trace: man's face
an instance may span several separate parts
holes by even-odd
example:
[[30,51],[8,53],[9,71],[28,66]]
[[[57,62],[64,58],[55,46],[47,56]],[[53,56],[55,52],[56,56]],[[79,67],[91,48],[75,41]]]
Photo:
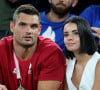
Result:
[[72,8],[72,6],[74,2],[74,0],[51,0],[51,7],[54,12],[59,15],[65,15],[70,12],[70,11]]
[[36,15],[29,15],[24,13],[20,13],[19,16],[19,17],[16,21],[14,25],[13,23],[13,27],[11,29],[13,30],[14,40],[17,44],[27,47],[34,45],[36,42],[37,44],[37,38],[39,34],[40,26],[39,17]]

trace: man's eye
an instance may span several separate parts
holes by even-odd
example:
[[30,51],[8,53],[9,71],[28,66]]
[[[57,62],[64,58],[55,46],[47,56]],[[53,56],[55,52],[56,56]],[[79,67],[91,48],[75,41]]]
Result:
[[18,24],[21,26],[25,26],[27,24],[22,23]]
[[31,28],[35,29],[35,28],[39,27],[36,25],[32,25]]

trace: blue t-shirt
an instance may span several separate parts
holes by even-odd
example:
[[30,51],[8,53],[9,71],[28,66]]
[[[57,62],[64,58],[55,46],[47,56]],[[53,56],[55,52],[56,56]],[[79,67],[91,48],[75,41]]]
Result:
[[100,29],[100,5],[92,5],[90,6],[81,13],[80,16],[86,19],[92,27],[99,27]]
[[[89,23],[91,27],[96,27],[100,28],[100,5],[92,5],[90,6],[81,13],[80,16],[86,19]],[[98,46],[99,50],[100,53],[100,38],[99,38],[95,36],[94,36]]]
[[[42,12],[40,13],[40,17],[41,21],[40,19],[41,26],[41,30],[40,35],[44,37],[52,39],[53,41],[59,45],[62,50],[63,52],[64,50],[64,37],[62,29],[62,27],[64,23],[64,21],[60,22],[53,22],[47,19],[46,15],[45,17],[46,12]],[[73,15],[71,14],[68,16],[70,17]]]

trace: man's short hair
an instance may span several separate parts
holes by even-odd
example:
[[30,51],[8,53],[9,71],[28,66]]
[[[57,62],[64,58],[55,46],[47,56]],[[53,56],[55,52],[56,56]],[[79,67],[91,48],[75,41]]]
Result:
[[[88,22],[84,19],[78,16],[72,16],[72,17],[66,20],[63,26],[63,30],[64,28],[64,26],[68,23],[75,23],[77,26],[78,31],[80,39],[80,48],[79,53],[88,53],[88,55],[92,55],[97,49],[96,43],[94,38],[91,32],[91,28]],[[71,58],[75,57],[73,56],[75,55],[71,52],[66,49],[68,48],[65,48],[65,53],[66,57]]]
[[18,18],[20,13],[23,13],[31,15],[35,15],[39,16],[39,12],[33,5],[29,4],[25,4],[20,6],[15,10],[13,17],[13,22],[15,23]]

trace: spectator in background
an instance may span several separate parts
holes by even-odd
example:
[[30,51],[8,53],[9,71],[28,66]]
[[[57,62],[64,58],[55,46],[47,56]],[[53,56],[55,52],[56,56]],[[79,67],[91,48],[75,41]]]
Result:
[[94,2],[91,4],[96,5],[100,5],[100,0],[91,0]]
[[39,11],[40,12],[48,10],[50,8],[50,4],[49,4],[48,0],[28,0],[28,3],[30,3],[38,9]]
[[63,27],[64,39],[65,47],[65,56],[70,60],[67,64],[66,70],[66,74],[65,85],[63,90],[100,90],[100,59],[100,55],[97,51],[96,45],[95,41],[91,32],[91,28],[87,21],[86,20],[81,18],[77,16],[75,16],[65,21],[65,23]]
[[7,0],[12,3],[16,3],[20,1],[21,0]]
[[77,4],[71,12],[72,13],[77,14],[75,15],[79,15],[83,10],[91,5],[100,5],[100,0],[79,0]]
[[78,1],[79,0],[49,0],[50,6],[51,6],[50,11],[45,12],[41,12],[40,14],[41,22],[40,20],[41,26],[41,30],[40,35],[45,37],[48,38],[52,39],[52,40],[58,44],[63,51],[64,51],[64,42],[63,37],[64,39],[63,35],[62,28],[64,21],[68,18],[72,16],[72,14],[70,14],[71,9],[75,7]]
[[90,6],[83,11],[80,15],[82,17],[86,19],[92,27],[100,27],[100,5],[92,5]]
[[[91,25],[93,34],[95,37],[95,39],[97,43],[98,47],[98,51],[100,52],[100,37],[98,37],[98,35],[99,33],[100,34],[97,29],[96,29],[97,27],[100,31],[100,5],[92,5],[90,6],[83,11],[80,15],[82,17],[86,19],[89,23]],[[96,27],[96,28],[92,28],[94,27]],[[96,33],[98,34],[94,34]],[[96,30],[97,30],[98,31],[96,31]]]
[[64,79],[65,65],[65,59],[63,53],[56,43],[55,45],[55,43],[52,40],[44,38],[41,36],[39,36],[40,30],[41,29],[40,24],[40,20],[39,13],[36,8],[35,9],[32,5],[26,4],[25,5],[21,5],[21,6],[17,8],[13,16],[13,22],[10,23],[10,28],[13,33],[13,36],[6,37],[1,39],[0,42],[0,85],[0,89],[5,90],[48,90],[59,90],[60,87]]
[[12,34],[9,27],[10,22],[12,19],[13,13],[16,8],[20,5],[28,2],[25,0],[0,0],[0,39],[3,37],[7,36],[12,35]]
[[75,14],[78,15],[87,7],[92,4],[93,0],[79,0],[77,4],[73,10],[70,12]]

